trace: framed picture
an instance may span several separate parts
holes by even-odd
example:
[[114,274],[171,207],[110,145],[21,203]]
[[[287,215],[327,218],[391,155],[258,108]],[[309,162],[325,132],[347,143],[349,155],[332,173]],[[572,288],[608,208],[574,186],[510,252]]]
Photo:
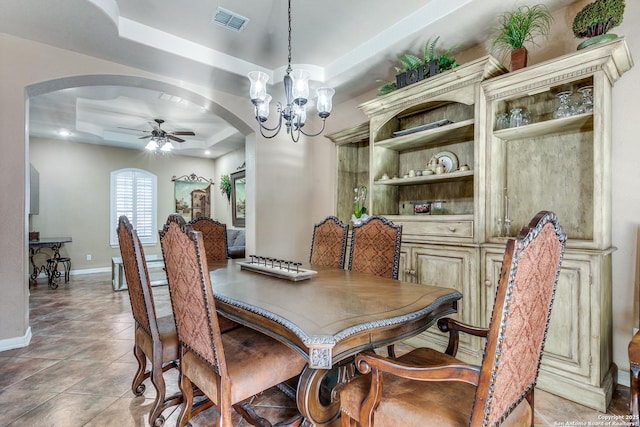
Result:
[[246,206],[245,185],[246,183],[245,170],[243,170],[230,174],[231,188],[232,219],[233,226],[238,227],[245,227],[246,211]]
[[174,184],[175,212],[181,215],[187,222],[200,217],[211,217],[211,189],[213,181],[193,174],[182,176],[178,178],[174,176],[172,180]]

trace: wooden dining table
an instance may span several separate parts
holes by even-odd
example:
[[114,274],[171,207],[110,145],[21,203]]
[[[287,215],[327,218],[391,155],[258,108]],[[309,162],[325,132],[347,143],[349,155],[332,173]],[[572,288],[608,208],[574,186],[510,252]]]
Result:
[[240,268],[243,260],[229,260],[227,263],[210,264],[210,276],[217,309],[220,314],[272,337],[298,351],[309,362],[299,378],[295,395],[298,408],[307,425],[327,426],[334,425],[339,415],[339,397],[336,391],[356,373],[352,361],[357,353],[386,346],[419,334],[434,324],[439,317],[456,312],[457,302],[463,295],[457,291],[449,288],[408,283],[340,269],[303,266],[314,271],[307,280],[293,281]]

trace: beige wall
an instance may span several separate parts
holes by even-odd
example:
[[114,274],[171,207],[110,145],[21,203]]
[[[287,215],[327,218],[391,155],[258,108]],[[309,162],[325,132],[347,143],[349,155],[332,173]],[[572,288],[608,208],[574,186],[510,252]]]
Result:
[[[110,188],[110,175],[112,171],[124,168],[140,168],[157,176],[158,229],[162,226],[170,213],[175,212],[173,176],[179,177],[192,174],[217,181],[214,160],[174,155],[156,155],[141,151],[56,140],[48,140],[35,138],[30,140],[29,147],[30,162],[40,173],[40,214],[30,216],[30,230],[39,232],[42,237],[72,236],[73,242],[64,245],[62,252],[72,258],[72,270],[103,269],[111,266],[111,257],[119,255],[119,248],[110,246],[109,236]],[[161,253],[159,243],[154,246],[145,246],[145,253]],[[214,210],[219,202],[214,193]],[[85,260],[88,253],[93,257],[90,261]],[[212,194],[219,188],[214,185]]]
[[[0,145],[4,152],[0,160],[0,189],[3,199],[0,209],[0,259],[4,260],[0,266],[0,341],[24,337],[28,331],[26,247],[27,217],[24,210],[27,155],[25,148],[25,87],[38,82],[68,76],[99,73],[110,73],[145,76],[178,84],[169,79],[93,58],[0,34]],[[255,203],[248,203],[247,238],[248,250],[288,258],[308,253],[312,223],[334,212],[335,176],[335,151],[326,138],[317,138],[292,144],[284,134],[266,142],[260,136],[248,135],[246,148],[247,170],[247,197]],[[638,83],[640,79],[640,66],[636,66],[621,78],[614,89],[613,112],[613,241],[618,250],[613,254],[614,340],[614,360],[622,371],[628,371],[626,347],[637,320],[632,317],[633,310],[636,230],[640,208],[640,192],[635,188],[640,180],[640,169],[636,164],[640,154],[636,126],[640,112]],[[571,22],[576,12],[589,1],[580,0],[570,7],[557,12],[552,39],[531,50],[530,64],[574,51],[579,41],[571,35]],[[365,121],[366,117],[356,108],[360,103],[375,97],[375,90],[356,98],[336,104],[334,112],[328,120],[328,133],[355,126]],[[195,91],[227,108],[243,123],[253,127],[252,112],[247,100],[208,88],[192,87]],[[640,29],[637,24],[640,13],[640,3],[627,1],[624,23],[613,31],[625,36],[634,57],[640,59]],[[484,55],[484,50],[480,47],[458,55],[460,63]],[[218,181],[220,172],[213,178]]]

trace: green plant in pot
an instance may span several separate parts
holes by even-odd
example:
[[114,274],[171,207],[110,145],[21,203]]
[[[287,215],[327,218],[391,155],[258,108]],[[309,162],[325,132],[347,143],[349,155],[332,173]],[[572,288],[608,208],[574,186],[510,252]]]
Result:
[[545,5],[540,4],[531,6],[521,6],[500,16],[499,19],[500,24],[494,29],[494,39],[489,49],[491,53],[505,58],[510,55],[512,71],[526,67],[527,61],[527,49],[524,44],[536,44],[534,39],[539,36],[548,37],[553,19],[551,14]]
[[228,175],[221,175],[220,184],[220,189],[222,194],[227,196],[228,201],[230,201],[231,193],[231,187],[230,176]]
[[608,33],[609,30],[617,26],[622,22],[625,6],[625,0],[598,0],[587,5],[579,12],[576,15],[573,22],[573,29],[574,35],[578,38],[585,38],[587,39],[578,45],[578,50],[599,43],[617,38],[617,34]]
[[[438,35],[434,40],[428,39],[423,46],[423,59],[418,56],[408,53],[397,56],[401,66],[395,66],[396,73],[400,73],[417,68],[434,60],[437,60],[437,72],[439,73],[458,67],[456,59],[451,52],[459,46],[453,46],[441,53],[437,53],[436,46],[440,38]],[[378,80],[382,85],[379,89],[378,96],[382,96],[394,91],[398,88],[395,81],[389,82]]]

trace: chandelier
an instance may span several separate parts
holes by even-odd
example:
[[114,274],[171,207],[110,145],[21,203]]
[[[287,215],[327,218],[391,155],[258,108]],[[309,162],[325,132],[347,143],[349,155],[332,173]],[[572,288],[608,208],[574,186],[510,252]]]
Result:
[[303,130],[306,119],[306,106],[309,96],[309,84],[310,72],[302,69],[292,70],[291,65],[291,0],[288,0],[288,65],[284,79],[286,105],[277,104],[278,122],[273,128],[265,125],[269,114],[269,104],[272,98],[266,91],[266,84],[269,78],[268,74],[258,71],[252,71],[247,75],[251,83],[250,90],[250,97],[255,109],[255,117],[263,137],[268,138],[273,138],[279,133],[284,122],[287,132],[294,142],[298,141],[301,134],[311,137],[318,136],[324,131],[326,118],[329,117],[332,107],[332,97],[335,92],[332,88],[326,87],[317,89],[317,112],[322,121],[322,128],[316,133],[308,133]]
[[153,136],[145,147],[145,149],[154,152],[159,149],[162,152],[170,152],[174,148],[170,141],[168,137],[159,137]]

